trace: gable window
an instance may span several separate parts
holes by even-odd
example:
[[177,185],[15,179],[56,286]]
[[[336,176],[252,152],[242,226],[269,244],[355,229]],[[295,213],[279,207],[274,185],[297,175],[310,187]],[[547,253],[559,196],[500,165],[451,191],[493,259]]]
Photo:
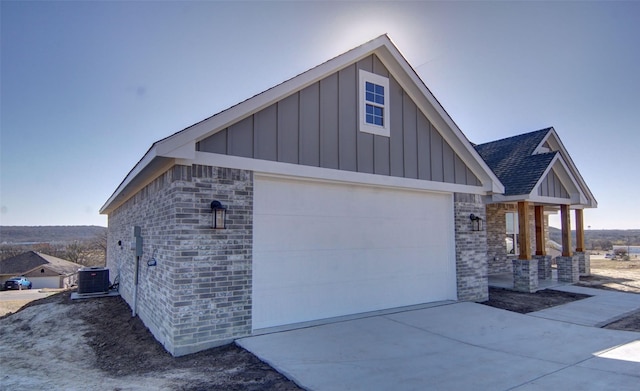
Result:
[[519,255],[519,229],[518,214],[513,212],[508,212],[505,214],[506,218],[506,235],[505,242],[508,255]]
[[390,121],[389,114],[389,79],[379,75],[362,70],[359,70],[359,130],[363,132],[389,137],[390,133],[389,128]]

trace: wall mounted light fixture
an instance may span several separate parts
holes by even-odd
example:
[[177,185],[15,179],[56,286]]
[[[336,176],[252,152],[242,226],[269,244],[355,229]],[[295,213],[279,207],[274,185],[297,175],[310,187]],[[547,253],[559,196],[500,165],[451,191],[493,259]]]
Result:
[[481,231],[483,228],[482,218],[479,217],[474,214],[471,214],[470,216],[472,231]]
[[212,218],[212,228],[217,229],[226,229],[226,208],[219,201],[215,200],[211,202]]

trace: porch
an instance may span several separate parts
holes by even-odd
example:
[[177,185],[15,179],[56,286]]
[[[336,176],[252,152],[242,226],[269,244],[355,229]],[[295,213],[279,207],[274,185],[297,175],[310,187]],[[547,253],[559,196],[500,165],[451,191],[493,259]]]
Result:
[[[488,283],[489,287],[496,288],[502,288],[511,290],[515,289],[514,278],[513,273],[501,273],[499,274],[492,274],[488,276]],[[558,274],[555,268],[552,271],[552,275],[550,279],[538,279],[538,290],[542,290],[572,284],[571,282],[558,281]]]

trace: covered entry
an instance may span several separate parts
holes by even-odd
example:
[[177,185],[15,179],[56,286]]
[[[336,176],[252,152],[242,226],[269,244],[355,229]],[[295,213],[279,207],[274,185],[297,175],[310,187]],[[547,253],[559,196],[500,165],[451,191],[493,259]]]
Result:
[[254,330],[269,327],[368,311],[456,298],[456,281],[452,195],[430,192],[256,175],[254,191],[253,297],[252,322]]

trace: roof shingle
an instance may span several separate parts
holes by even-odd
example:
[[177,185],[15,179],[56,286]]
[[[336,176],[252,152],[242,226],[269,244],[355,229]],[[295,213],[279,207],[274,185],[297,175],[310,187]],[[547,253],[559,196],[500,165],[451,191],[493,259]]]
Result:
[[532,192],[536,184],[542,176],[555,156],[559,152],[532,154],[552,128],[545,129],[474,146],[477,151],[500,180],[505,187],[505,196],[520,195],[527,195]]

